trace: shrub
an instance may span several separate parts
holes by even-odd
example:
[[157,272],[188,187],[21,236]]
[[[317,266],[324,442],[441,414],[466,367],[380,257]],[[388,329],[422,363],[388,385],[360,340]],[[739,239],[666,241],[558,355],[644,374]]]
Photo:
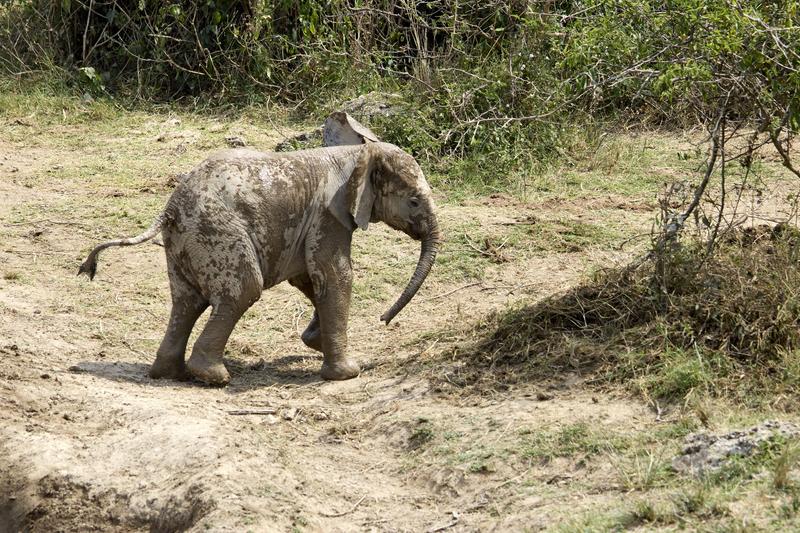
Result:
[[505,0],[436,0],[417,2],[331,0],[273,1],[218,0],[158,2],[147,0],[16,0],[0,4],[0,71],[17,75],[39,69],[67,72],[83,91],[151,99],[194,97],[290,102],[306,113],[320,108],[323,113],[352,94],[374,89],[401,91],[409,102],[405,120],[385,124],[387,137],[435,160],[505,154],[500,171],[522,167],[553,157],[562,142],[566,125],[619,116],[668,122],[702,120],[714,114],[721,98],[728,98],[729,119],[756,120],[753,110],[773,99],[797,107],[800,36],[797,1],[732,3],[700,0],[579,0],[524,2]]
[[715,394],[729,389],[743,391],[755,390],[769,377],[794,388],[797,375],[787,373],[787,353],[797,360],[800,341],[800,231],[783,225],[774,228],[760,227],[732,231],[709,257],[704,241],[693,241],[673,247],[657,259],[651,258],[627,268],[600,271],[591,282],[538,303],[494,315],[472,332],[476,341],[464,343],[453,356],[470,363],[461,367],[467,382],[483,386],[503,385],[522,379],[546,379],[562,372],[591,371],[610,382],[633,382],[646,393],[661,398],[679,398],[699,387]]

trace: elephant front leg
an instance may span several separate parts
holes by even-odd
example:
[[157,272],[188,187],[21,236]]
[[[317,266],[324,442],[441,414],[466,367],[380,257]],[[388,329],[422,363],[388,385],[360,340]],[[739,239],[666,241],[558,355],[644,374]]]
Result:
[[352,358],[347,355],[347,327],[351,294],[352,276],[347,258],[347,269],[330,273],[314,283],[317,312],[319,317],[321,346],[323,354],[323,363],[320,376],[328,380],[344,380],[358,376],[360,372],[359,364]]

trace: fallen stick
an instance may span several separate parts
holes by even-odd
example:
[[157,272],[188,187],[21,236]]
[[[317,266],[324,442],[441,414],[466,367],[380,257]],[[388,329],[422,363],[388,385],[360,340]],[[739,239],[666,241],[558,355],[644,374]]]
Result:
[[484,282],[480,281],[479,282],[475,282],[464,285],[451,290],[444,293],[427,298],[420,300],[420,303],[435,300],[452,294],[461,290],[482,284]]
[[30,221],[26,221],[8,224],[8,226],[36,225],[43,223],[47,223],[57,225],[78,226],[89,227],[89,224],[84,223],[75,221],[65,221],[55,220],[44,218]]
[[458,512],[451,512],[452,519],[449,523],[436,527],[427,530],[427,533],[437,533],[448,529],[457,525],[458,525],[460,516]]
[[355,503],[351,508],[345,511],[331,514],[327,513],[321,512],[319,513],[323,516],[332,518],[344,516],[352,512],[366,499],[367,495],[365,494],[362,498]]
[[231,410],[226,413],[229,415],[262,415],[275,414],[278,410],[274,408],[267,408],[265,409],[245,409]]

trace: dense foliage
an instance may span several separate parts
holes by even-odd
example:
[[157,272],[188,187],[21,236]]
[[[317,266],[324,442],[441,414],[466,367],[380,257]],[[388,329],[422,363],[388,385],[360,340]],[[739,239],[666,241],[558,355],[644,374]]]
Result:
[[705,120],[725,98],[729,115],[753,119],[754,104],[778,101],[780,109],[791,110],[792,127],[798,127],[800,4],[797,0],[764,1],[650,0],[435,0],[417,3],[404,0],[304,0],[300,1],[224,0],[157,2],[148,0],[12,0],[0,4],[0,70],[21,75],[37,70],[60,69],[88,91],[151,99],[171,99],[188,96],[293,102],[312,109],[373,88],[404,92],[409,111],[385,126],[388,135],[422,156],[489,152],[502,155],[494,168],[508,170],[506,163],[544,159],[555,149],[574,120],[620,115],[663,122]]

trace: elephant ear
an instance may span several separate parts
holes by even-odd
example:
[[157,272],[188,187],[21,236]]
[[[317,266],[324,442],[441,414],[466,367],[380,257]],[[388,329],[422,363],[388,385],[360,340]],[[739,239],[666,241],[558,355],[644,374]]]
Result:
[[346,227],[352,228],[354,221],[356,227],[366,230],[370,221],[372,210],[376,196],[372,176],[379,162],[380,150],[376,145],[371,144],[363,147],[354,167],[350,175],[333,196],[327,207],[337,220]]
[[323,145],[327,147],[334,146],[367,144],[373,142],[379,142],[378,137],[369,129],[344,112],[339,111],[330,114],[323,124]]
[[373,206],[376,196],[372,177],[378,162],[379,156],[377,146],[369,145],[364,147],[348,182],[347,186],[349,205],[349,211],[358,227],[362,230],[366,230],[370,221]]

